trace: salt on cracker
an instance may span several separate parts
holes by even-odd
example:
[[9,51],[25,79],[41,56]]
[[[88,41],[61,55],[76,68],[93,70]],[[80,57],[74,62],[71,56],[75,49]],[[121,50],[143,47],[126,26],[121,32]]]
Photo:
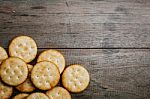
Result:
[[3,81],[7,84],[9,85],[16,86],[22,83],[27,79],[28,71],[27,65],[22,59],[15,57],[10,57],[8,58],[4,61],[3,62],[0,67],[0,74],[2,81]]
[[11,41],[11,42],[9,46],[9,52],[10,56],[13,56],[18,57],[22,59],[27,63],[31,62],[36,56],[37,52],[37,46],[34,40],[31,38],[27,36],[20,36],[15,38]]
[[28,77],[25,82],[24,82],[16,87],[16,89],[22,92],[31,92],[35,90],[35,88],[31,81],[30,77],[30,73],[33,67],[32,65],[28,64],[27,64],[29,72]]
[[0,63],[1,65],[2,61],[8,58],[8,55],[5,49],[1,47],[0,48]]
[[90,79],[88,71],[83,67],[79,65],[72,65],[68,67],[67,67],[64,71],[62,75],[62,82],[63,86],[71,92],[80,92],[86,89],[89,83]]
[[35,92],[37,93],[33,93],[26,98],[28,99],[49,99],[48,96],[43,93],[39,92]]
[[43,51],[39,56],[37,60],[37,62],[44,61],[44,60],[47,61],[52,61],[53,62],[58,66],[60,73],[62,73],[65,67],[65,61],[64,57],[59,51],[50,49],[50,50]]
[[0,79],[0,99],[9,99],[13,92],[13,87],[5,85]]
[[19,94],[13,97],[12,99],[26,99],[29,95],[30,94],[22,93],[20,94]]
[[52,88],[58,84],[60,78],[60,74],[58,69],[56,65],[54,63],[47,61],[43,61],[38,63],[33,67],[33,69],[31,73],[31,79],[34,85],[38,88],[42,90],[48,90]]
[[46,95],[51,99],[71,99],[71,96],[69,92],[65,89],[61,87],[57,87],[53,88],[53,89],[46,92]]

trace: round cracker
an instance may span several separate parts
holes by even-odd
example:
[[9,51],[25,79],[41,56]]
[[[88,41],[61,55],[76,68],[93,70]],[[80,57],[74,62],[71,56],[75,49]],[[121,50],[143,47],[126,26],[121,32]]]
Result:
[[26,99],[29,95],[30,94],[22,93],[20,94],[19,94],[13,97],[13,99]]
[[2,61],[8,58],[8,55],[6,51],[3,47],[0,47],[0,63],[1,65]]
[[22,59],[27,63],[31,62],[36,56],[37,52],[37,46],[34,40],[31,38],[27,36],[20,36],[15,38],[14,38],[10,44],[9,47],[9,52],[10,56],[13,56],[18,57]]
[[50,49],[51,50],[47,50],[41,53],[38,58],[37,61],[37,62],[44,61],[50,61],[55,63],[58,67],[60,74],[62,73],[65,67],[65,58],[64,57],[59,51]]
[[88,71],[83,67],[79,65],[72,65],[68,67],[64,70],[64,71],[62,75],[62,82],[63,86],[71,92],[80,92],[84,90],[85,90],[89,83],[90,79]]
[[57,87],[53,88],[53,89],[46,92],[46,95],[51,99],[71,99],[71,96],[69,92],[65,89],[61,87]]
[[0,79],[0,99],[9,99],[11,96],[13,92],[13,87],[5,85]]
[[58,84],[60,78],[60,74],[58,69],[56,65],[54,63],[47,61],[43,61],[38,63],[33,67],[33,69],[31,73],[31,79],[34,85],[38,88],[42,90],[48,90],[52,88]]
[[16,89],[22,92],[31,92],[35,90],[35,88],[31,81],[30,76],[29,78],[30,74],[31,70],[32,70],[33,66],[29,64],[27,64],[29,72],[28,77],[25,82],[24,82],[16,87]]
[[49,99],[48,96],[43,93],[39,92],[35,92],[37,93],[33,93],[26,98],[28,99]]
[[8,58],[4,61],[3,62],[0,67],[0,74],[2,81],[3,81],[7,84],[9,85],[16,86],[24,82],[27,78],[28,74],[28,70],[27,65],[22,59],[15,57],[10,57]]

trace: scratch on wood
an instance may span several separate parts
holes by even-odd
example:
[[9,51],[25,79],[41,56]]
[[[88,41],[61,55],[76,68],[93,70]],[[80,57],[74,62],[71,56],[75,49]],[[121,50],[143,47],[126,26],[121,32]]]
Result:
[[15,13],[11,16],[21,16],[28,17],[29,16],[34,17],[38,17],[38,15],[33,15],[22,13]]
[[35,7],[31,7],[31,9],[46,9],[46,7],[40,6],[33,6]]
[[121,6],[116,7],[115,11],[120,12],[124,13],[122,14],[128,15],[129,14],[128,9],[123,6],[119,5]]
[[106,22],[102,25],[104,25],[104,28],[108,29],[110,31],[115,31],[116,29],[116,25],[114,23]]
[[69,5],[67,1],[66,2],[66,6],[69,7]]

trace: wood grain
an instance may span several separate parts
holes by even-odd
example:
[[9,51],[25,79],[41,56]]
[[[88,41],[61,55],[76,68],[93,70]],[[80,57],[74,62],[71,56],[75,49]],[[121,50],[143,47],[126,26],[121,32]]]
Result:
[[8,38],[12,38],[19,35],[28,35],[34,38],[37,42],[40,48],[150,48],[150,21],[149,23],[150,17],[150,1],[148,0],[88,0],[41,0],[43,1],[37,0],[38,1],[30,0],[25,1],[21,0],[16,0],[10,1],[12,0],[2,1],[0,3],[0,44],[6,48],[7,47],[8,39],[5,38],[5,36]]
[[[91,79],[90,84],[87,89],[83,92],[78,94],[72,94],[73,99],[149,99],[150,97],[150,31],[150,0],[0,0],[0,45],[8,49],[8,45],[12,38],[21,35],[27,35],[32,37],[37,43],[39,49],[39,53],[44,50],[51,48],[60,50],[64,55],[66,59],[66,65],[68,66],[71,64],[81,64],[89,71]],[[33,64],[36,62],[34,60]]]
[[[63,53],[66,59],[66,65],[68,66],[72,64],[80,64],[82,65],[89,71],[90,75],[90,84],[87,89],[83,92],[78,94],[72,94],[73,98],[74,99],[149,99],[150,97],[149,93],[150,89],[149,83],[150,81],[150,72],[149,74],[150,68],[150,50],[148,49],[142,49],[144,50],[138,49],[89,49],[57,49],[59,50]],[[42,51],[44,50],[40,50],[40,52]]]

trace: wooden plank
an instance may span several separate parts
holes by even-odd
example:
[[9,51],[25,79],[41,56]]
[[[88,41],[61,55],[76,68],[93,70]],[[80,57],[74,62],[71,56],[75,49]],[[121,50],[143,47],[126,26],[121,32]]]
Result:
[[[150,88],[149,84],[150,80],[150,73],[149,75],[150,67],[150,56],[150,50],[148,49],[56,49],[60,51],[64,54],[66,61],[66,67],[72,64],[78,64],[82,65],[89,71],[90,75],[90,83],[88,87],[84,92],[76,94],[72,93],[71,96],[72,94],[73,99],[124,99],[148,99],[150,98],[149,94]],[[38,56],[43,50],[47,50],[45,49],[39,49]],[[61,82],[59,86],[62,86]],[[35,64],[35,61],[32,63]]]
[[[83,92],[78,94],[72,94],[73,99],[124,99],[148,99],[150,98],[149,94],[150,88],[149,84],[150,80],[150,72],[149,74],[150,68],[150,50],[148,49],[97,49],[57,49],[59,50],[63,53],[66,59],[66,65],[68,66],[71,64],[80,64],[82,65],[89,71],[90,75],[90,84],[87,89]],[[47,50],[45,49],[40,49],[39,53],[44,50]]]
[[16,0],[12,1],[6,0],[8,1],[0,1],[0,44],[6,48],[7,48],[7,44],[10,39],[16,36],[21,35],[28,35],[34,38],[37,42],[40,48],[150,48],[150,33],[149,35],[150,29],[149,30],[150,22],[149,24],[150,17],[150,4],[149,0],[133,0],[134,1],[128,0],[85,0],[66,0],[68,1],[60,0],[47,0],[39,1],[29,0],[25,1],[21,0]]

